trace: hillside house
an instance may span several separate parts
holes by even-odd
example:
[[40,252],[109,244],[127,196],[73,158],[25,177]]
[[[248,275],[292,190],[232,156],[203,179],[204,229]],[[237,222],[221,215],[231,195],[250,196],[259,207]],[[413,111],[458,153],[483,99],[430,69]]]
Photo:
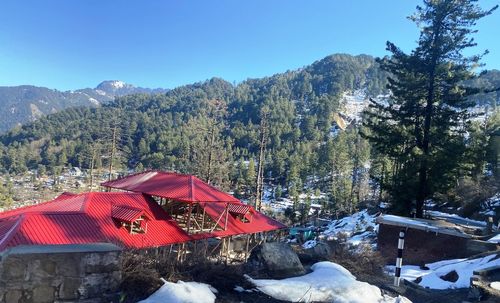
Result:
[[106,192],[91,192],[79,194],[65,193],[53,200],[43,203],[0,213],[0,251],[20,245],[51,245],[101,243],[111,243],[123,248],[142,249],[171,247],[176,244],[178,251],[185,251],[186,244],[211,239],[218,240],[216,248],[228,255],[231,241],[235,236],[246,239],[246,256],[251,247],[266,239],[266,233],[280,230],[286,226],[242,203],[237,199],[203,182],[194,176],[171,173],[150,171],[103,183],[103,186],[125,189],[130,191]]
[[446,221],[445,219],[437,220],[432,220],[402,217],[393,215],[381,215],[375,220],[379,225],[377,247],[378,249],[388,262],[395,262],[397,255],[397,246],[400,231],[405,231],[405,241],[403,255],[403,262],[406,264],[424,264],[446,259],[464,258],[490,250],[495,250],[497,245],[482,240],[484,236],[480,236],[481,230],[477,227],[466,226]]

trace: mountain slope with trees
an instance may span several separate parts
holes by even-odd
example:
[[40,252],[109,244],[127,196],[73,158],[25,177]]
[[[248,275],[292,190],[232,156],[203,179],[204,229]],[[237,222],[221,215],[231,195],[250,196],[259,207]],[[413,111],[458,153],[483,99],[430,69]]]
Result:
[[387,72],[382,69],[373,57],[366,55],[355,56],[339,54],[327,57],[301,69],[258,79],[250,79],[235,86],[228,82],[217,78],[176,88],[162,94],[138,94],[119,97],[97,108],[81,107],[66,109],[10,131],[0,137],[0,169],[5,173],[20,173],[35,169],[57,176],[63,167],[76,166],[92,171],[106,171],[110,168],[122,170],[131,169],[139,171],[148,168],[170,170],[195,174],[215,185],[234,190],[236,196],[253,200],[262,194],[262,183],[272,184],[274,198],[288,197],[294,202],[294,210],[301,210],[300,199],[310,205],[313,196],[317,197],[324,193],[318,202],[328,204],[328,208],[337,212],[351,213],[360,202],[379,192],[376,183],[386,184],[391,177],[392,161],[375,149],[360,134],[360,126],[355,124],[339,127],[342,121],[342,97],[347,92],[361,91],[369,98],[387,94]]
[[132,86],[121,81],[105,81],[101,83],[94,89],[89,88],[72,91],[63,92],[56,90],[28,85],[5,87],[0,87],[0,114],[3,118],[0,122],[0,132],[7,131],[14,127],[37,120],[45,115],[57,112],[66,108],[82,106],[91,107],[95,107],[99,105],[113,100],[116,96],[120,96],[137,93],[162,93],[166,91],[162,89],[150,89]]
[[[252,194],[255,180],[248,168],[249,164],[258,167],[257,158],[259,153],[262,116],[261,108],[267,108],[267,136],[264,177],[280,185],[280,191],[302,192],[305,184],[313,179],[324,180],[312,186],[330,188],[331,182],[325,177],[331,174],[331,154],[336,147],[334,140],[335,114],[340,111],[340,97],[345,91],[364,90],[369,97],[385,93],[386,75],[371,56],[364,55],[356,56],[339,54],[327,57],[301,69],[260,79],[250,79],[236,86],[218,78],[177,88],[163,94],[151,95],[139,94],[120,97],[98,108],[72,108],[53,114],[11,131],[0,137],[2,156],[0,164],[4,172],[21,172],[31,169],[41,168],[46,171],[51,171],[63,166],[72,165],[84,168],[107,167],[111,161],[113,132],[116,136],[116,155],[113,166],[123,168],[158,168],[194,173],[206,179],[209,165],[212,183],[224,186],[231,184],[242,194]],[[357,136],[357,130],[353,127],[348,136]]]

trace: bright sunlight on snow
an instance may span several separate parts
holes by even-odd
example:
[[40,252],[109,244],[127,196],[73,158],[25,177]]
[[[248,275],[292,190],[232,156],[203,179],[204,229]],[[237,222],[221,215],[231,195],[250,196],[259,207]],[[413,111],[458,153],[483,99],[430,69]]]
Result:
[[292,302],[325,302],[348,303],[412,303],[408,299],[401,297],[393,298],[382,294],[379,288],[368,283],[357,281],[355,277],[345,268],[337,264],[330,262],[318,262],[311,267],[312,272],[303,276],[296,277],[279,280],[263,279],[253,279],[247,275],[246,278],[262,292],[276,299]]
[[215,293],[218,291],[208,284],[193,282],[187,282],[179,281],[175,283],[165,281],[165,284],[148,298],[137,303],[209,303],[214,303],[216,298]]
[[[419,284],[421,286],[433,289],[443,289],[466,288],[470,287],[470,279],[473,275],[473,271],[495,266],[500,266],[500,259],[495,254],[484,257],[470,260],[466,259],[458,259],[441,261],[425,265],[429,270],[422,269],[418,266],[406,265],[402,266],[402,270],[401,277],[412,282],[419,277],[423,278]],[[454,282],[447,281],[441,278],[453,271],[457,272],[458,280]],[[387,266],[390,272],[394,272],[394,266]]]

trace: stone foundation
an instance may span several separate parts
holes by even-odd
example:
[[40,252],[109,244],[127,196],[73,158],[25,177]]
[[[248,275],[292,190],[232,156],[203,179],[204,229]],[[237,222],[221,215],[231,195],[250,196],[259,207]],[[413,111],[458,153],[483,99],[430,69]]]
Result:
[[121,281],[121,249],[111,244],[88,244],[84,245],[21,246],[6,250],[0,254],[0,302],[11,303],[85,302],[117,302],[119,288]]

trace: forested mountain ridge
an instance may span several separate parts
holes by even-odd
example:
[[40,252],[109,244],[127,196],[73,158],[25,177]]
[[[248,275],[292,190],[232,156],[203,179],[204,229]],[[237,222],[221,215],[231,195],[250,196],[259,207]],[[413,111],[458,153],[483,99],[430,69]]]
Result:
[[112,81],[105,81],[101,83],[94,89],[90,88],[64,92],[43,87],[39,87],[28,85],[4,87],[0,87],[0,114],[3,118],[0,122],[0,132],[6,131],[16,126],[36,120],[45,115],[57,112],[65,108],[81,106],[94,107],[106,102],[112,101],[117,96],[121,96],[136,93],[161,93],[167,91],[160,89],[150,89],[138,87],[120,81],[114,80]]
[[298,202],[301,192],[310,196],[320,191],[328,193],[335,202],[337,209],[349,211],[371,191],[369,184],[370,174],[376,178],[388,173],[387,158],[370,159],[372,152],[368,143],[360,134],[358,127],[350,127],[339,133],[335,127],[343,110],[342,98],[347,93],[362,92],[365,98],[386,94],[387,74],[381,70],[373,57],[366,55],[355,56],[339,54],[329,56],[303,68],[259,79],[249,79],[235,86],[228,82],[218,78],[176,88],[162,94],[138,94],[119,97],[97,108],[70,108],[42,118],[0,136],[0,168],[3,172],[21,173],[31,168],[57,175],[62,167],[70,165],[85,168],[108,168],[111,161],[113,168],[141,170],[145,168],[172,170],[195,174],[216,185],[233,189],[238,197],[249,197],[254,194],[260,145],[265,145],[263,178],[275,187],[275,197],[285,195]]
[[[241,158],[247,160],[258,152],[258,133],[262,107],[269,107],[269,148],[274,151],[268,155],[281,158],[275,162],[281,172],[285,169],[283,161],[289,162],[288,157],[305,148],[315,149],[319,142],[327,142],[333,125],[333,113],[338,111],[340,97],[344,92],[362,89],[370,96],[376,96],[384,91],[386,77],[378,68],[373,57],[367,55],[353,56],[340,54],[327,57],[299,70],[291,71],[260,79],[250,79],[235,86],[221,79],[214,78],[207,81],[176,88],[163,94],[151,95],[140,94],[119,97],[99,108],[72,108],[50,115],[11,131],[1,136],[3,159],[1,165],[3,171],[19,171],[36,168],[40,165],[51,167],[69,164],[86,168],[90,166],[89,155],[92,142],[102,142],[101,148],[110,141],[113,125],[117,124],[120,134],[121,161],[127,166],[133,168],[140,163],[146,167],[152,167],[193,171],[188,167],[195,166],[197,156],[193,146],[196,140],[201,140],[203,125],[208,124],[207,101],[216,99],[224,102],[225,112],[223,121],[217,125],[224,140],[223,146],[228,146],[230,157],[237,160]],[[106,162],[106,157],[97,157]]]

